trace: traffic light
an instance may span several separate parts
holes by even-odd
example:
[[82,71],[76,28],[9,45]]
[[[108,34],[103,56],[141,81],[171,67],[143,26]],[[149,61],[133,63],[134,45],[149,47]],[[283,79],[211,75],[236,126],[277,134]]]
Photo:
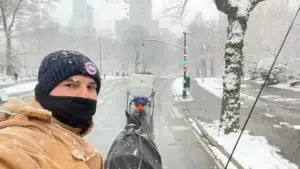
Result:
[[187,71],[187,66],[183,66],[183,69],[186,73]]
[[141,47],[143,51],[144,49],[144,42],[142,42],[142,46]]
[[186,65],[187,63],[186,59],[186,55],[184,55],[183,65]]
[[190,77],[186,76],[188,77],[185,77],[184,84],[184,88],[190,88]]
[[186,55],[184,55],[183,65],[185,73],[186,71],[187,73],[187,64]]

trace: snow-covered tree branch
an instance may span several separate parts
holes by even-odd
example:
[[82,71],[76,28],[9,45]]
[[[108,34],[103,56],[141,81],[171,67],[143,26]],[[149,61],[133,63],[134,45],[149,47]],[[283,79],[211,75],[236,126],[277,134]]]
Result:
[[222,107],[220,121],[221,121],[220,126],[224,131],[226,135],[227,134],[234,131],[239,128],[240,102],[239,103],[240,97],[241,80],[243,76],[243,71],[244,57],[243,53],[244,41],[244,36],[247,29],[247,23],[250,15],[252,11],[258,3],[264,0],[214,0],[218,10],[224,13],[228,16],[228,20],[229,24],[227,30],[227,39],[225,47],[225,69],[223,79],[223,88]]
[[39,5],[45,3],[43,4],[49,5],[53,2],[57,1],[59,0],[33,0],[29,1],[25,0],[6,0],[4,1],[0,1],[0,16],[1,22],[0,20],[1,25],[0,27],[3,31],[5,36],[6,44],[6,54],[5,54],[8,65],[6,67],[6,74],[8,75],[12,75],[14,71],[15,68],[12,61],[10,60],[12,53],[12,39],[15,35],[13,34],[16,27],[16,23],[20,23],[25,20],[29,19],[31,14],[37,13],[41,10]]

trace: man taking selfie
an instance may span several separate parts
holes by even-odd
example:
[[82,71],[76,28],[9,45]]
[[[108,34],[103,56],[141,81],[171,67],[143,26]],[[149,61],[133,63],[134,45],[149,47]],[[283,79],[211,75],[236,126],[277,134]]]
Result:
[[93,127],[93,117],[96,111],[97,103],[97,99],[101,86],[101,82],[98,69],[92,61],[86,56],[78,52],[62,50],[51,53],[44,58],[39,68],[38,75],[38,82],[35,88],[35,98],[28,102],[21,100],[10,100],[1,107],[0,114],[0,168],[29,169],[103,169],[103,156],[99,153],[90,145],[82,137],[89,133]]

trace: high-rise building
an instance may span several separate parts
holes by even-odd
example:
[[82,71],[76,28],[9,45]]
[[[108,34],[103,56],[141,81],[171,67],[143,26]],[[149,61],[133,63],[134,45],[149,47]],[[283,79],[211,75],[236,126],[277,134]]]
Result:
[[[151,36],[155,36],[160,34],[159,28],[159,24],[158,20],[152,20],[152,0],[132,0],[129,4],[128,20],[127,17],[121,20],[117,20],[115,23],[115,28],[118,40],[122,40],[121,39],[123,32],[133,26],[140,26],[146,29],[150,37]],[[127,8],[125,8],[126,13],[127,12]]]
[[93,25],[94,20],[93,7],[91,5],[87,5],[87,26],[89,27],[93,27],[94,23]]
[[150,22],[152,18],[152,0],[133,0],[130,2],[129,11],[129,18],[132,23],[135,24],[145,25],[146,24]]
[[87,0],[73,0],[73,4],[72,13],[73,13],[72,18],[70,23],[70,27],[71,26],[77,29],[81,29],[84,28],[87,22],[86,15],[87,17]]

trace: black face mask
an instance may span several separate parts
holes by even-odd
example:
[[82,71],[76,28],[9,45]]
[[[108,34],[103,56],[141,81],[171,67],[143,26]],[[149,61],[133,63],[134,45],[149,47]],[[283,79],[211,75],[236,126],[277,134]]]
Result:
[[79,128],[83,130],[78,134],[82,134],[88,130],[92,124],[92,116],[95,114],[97,102],[98,101],[90,99],[75,97],[63,97],[59,96],[43,95],[37,95],[36,98],[43,108],[52,112],[52,116],[59,121],[65,124],[74,128]]

